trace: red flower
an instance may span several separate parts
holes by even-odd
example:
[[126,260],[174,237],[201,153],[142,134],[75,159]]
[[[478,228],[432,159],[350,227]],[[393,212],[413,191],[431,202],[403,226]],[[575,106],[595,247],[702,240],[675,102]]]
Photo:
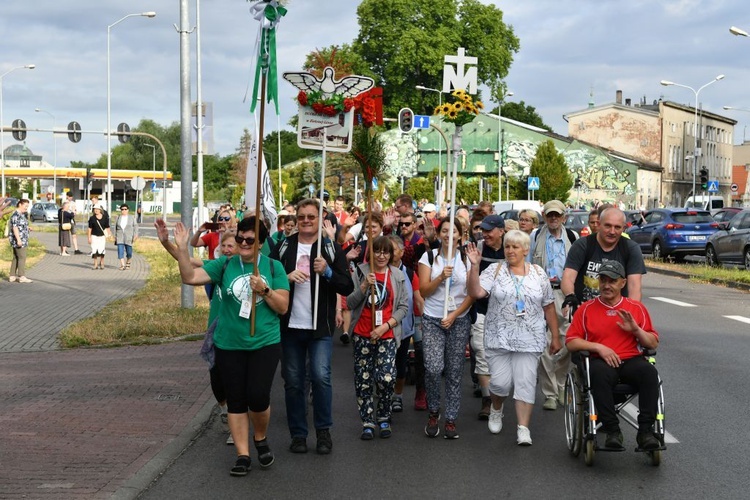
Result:
[[324,106],[322,103],[318,102],[312,104],[312,107],[315,112],[320,114],[321,112],[322,114]]
[[336,110],[334,106],[332,105],[326,105],[328,106],[324,106],[322,112],[328,116],[333,116],[336,114]]
[[346,98],[344,101],[344,112],[349,112],[352,108],[354,105],[354,100],[349,98]]
[[300,105],[305,106],[308,104],[308,99],[307,95],[304,91],[300,91],[297,97],[298,101]]

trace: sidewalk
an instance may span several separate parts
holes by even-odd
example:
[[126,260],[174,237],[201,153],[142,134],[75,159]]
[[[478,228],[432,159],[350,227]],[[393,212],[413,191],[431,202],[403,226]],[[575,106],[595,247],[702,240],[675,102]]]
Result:
[[146,261],[136,254],[129,271],[119,271],[114,246],[108,245],[104,271],[94,271],[85,238],[79,238],[80,248],[86,254],[63,257],[57,253],[57,233],[33,233],[48,249],[47,255],[26,273],[34,284],[0,282],[0,304],[3,328],[0,332],[0,424],[0,498],[133,498],[183,449],[205,422],[213,406],[206,365],[198,356],[199,342],[180,342],[154,346],[140,346],[106,349],[61,350],[56,336],[69,323],[91,315],[112,301],[133,294],[143,286],[148,272]]

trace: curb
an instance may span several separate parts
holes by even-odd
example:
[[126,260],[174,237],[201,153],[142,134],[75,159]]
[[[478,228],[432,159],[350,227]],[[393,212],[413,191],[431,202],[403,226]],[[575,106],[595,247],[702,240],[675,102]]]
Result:
[[[706,281],[711,284],[716,285],[723,286],[734,289],[750,292],[750,284],[714,278]],[[646,264],[646,271],[656,273],[688,280],[693,277],[689,274],[684,272],[664,269]]]

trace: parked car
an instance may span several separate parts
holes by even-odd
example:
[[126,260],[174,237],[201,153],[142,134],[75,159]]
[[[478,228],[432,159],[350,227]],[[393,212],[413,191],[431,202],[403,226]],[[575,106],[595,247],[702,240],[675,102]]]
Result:
[[56,204],[43,202],[45,203],[34,203],[29,211],[29,216],[31,223],[38,219],[47,222],[54,222],[58,220],[58,212],[59,208]]
[[719,229],[709,237],[705,250],[706,260],[709,265],[716,266],[725,263],[739,264],[744,266],[746,270],[750,270],[750,209],[740,210],[730,221],[719,222]]
[[581,235],[582,229],[588,227],[588,219],[589,211],[579,210],[571,210],[566,213],[567,218],[565,223],[565,227],[570,229]]
[[742,211],[742,208],[736,207],[726,207],[719,210],[712,215],[715,221],[719,223],[724,222],[728,222],[734,218],[738,213]]
[[626,226],[631,227],[639,221],[641,221],[643,217],[643,213],[639,210],[626,210],[624,211],[626,218]]
[[718,230],[718,223],[713,220],[709,211],[680,208],[653,209],[646,213],[643,221],[628,228],[626,232],[634,242],[638,243],[643,253],[650,253],[654,259],[661,260],[672,255],[677,259],[682,259],[687,255],[704,255],[708,238]]
[[[515,210],[517,209],[510,209],[500,212],[498,215],[502,216],[505,219],[511,219],[517,221],[519,217],[520,213],[523,209]],[[543,224],[544,220],[541,214],[537,210],[537,215],[541,224]]]

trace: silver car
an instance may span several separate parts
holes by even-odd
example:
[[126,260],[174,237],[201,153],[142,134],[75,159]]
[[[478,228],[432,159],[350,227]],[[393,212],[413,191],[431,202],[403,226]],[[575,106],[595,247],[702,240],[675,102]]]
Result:
[[709,237],[706,247],[706,260],[709,265],[717,266],[723,263],[729,263],[743,265],[745,269],[750,270],[750,209],[745,209],[738,213],[728,222],[720,222],[718,231]]
[[59,208],[56,204],[49,202],[42,202],[40,203],[34,203],[29,211],[29,217],[31,221],[40,220],[47,222],[54,222],[58,221],[58,214]]

